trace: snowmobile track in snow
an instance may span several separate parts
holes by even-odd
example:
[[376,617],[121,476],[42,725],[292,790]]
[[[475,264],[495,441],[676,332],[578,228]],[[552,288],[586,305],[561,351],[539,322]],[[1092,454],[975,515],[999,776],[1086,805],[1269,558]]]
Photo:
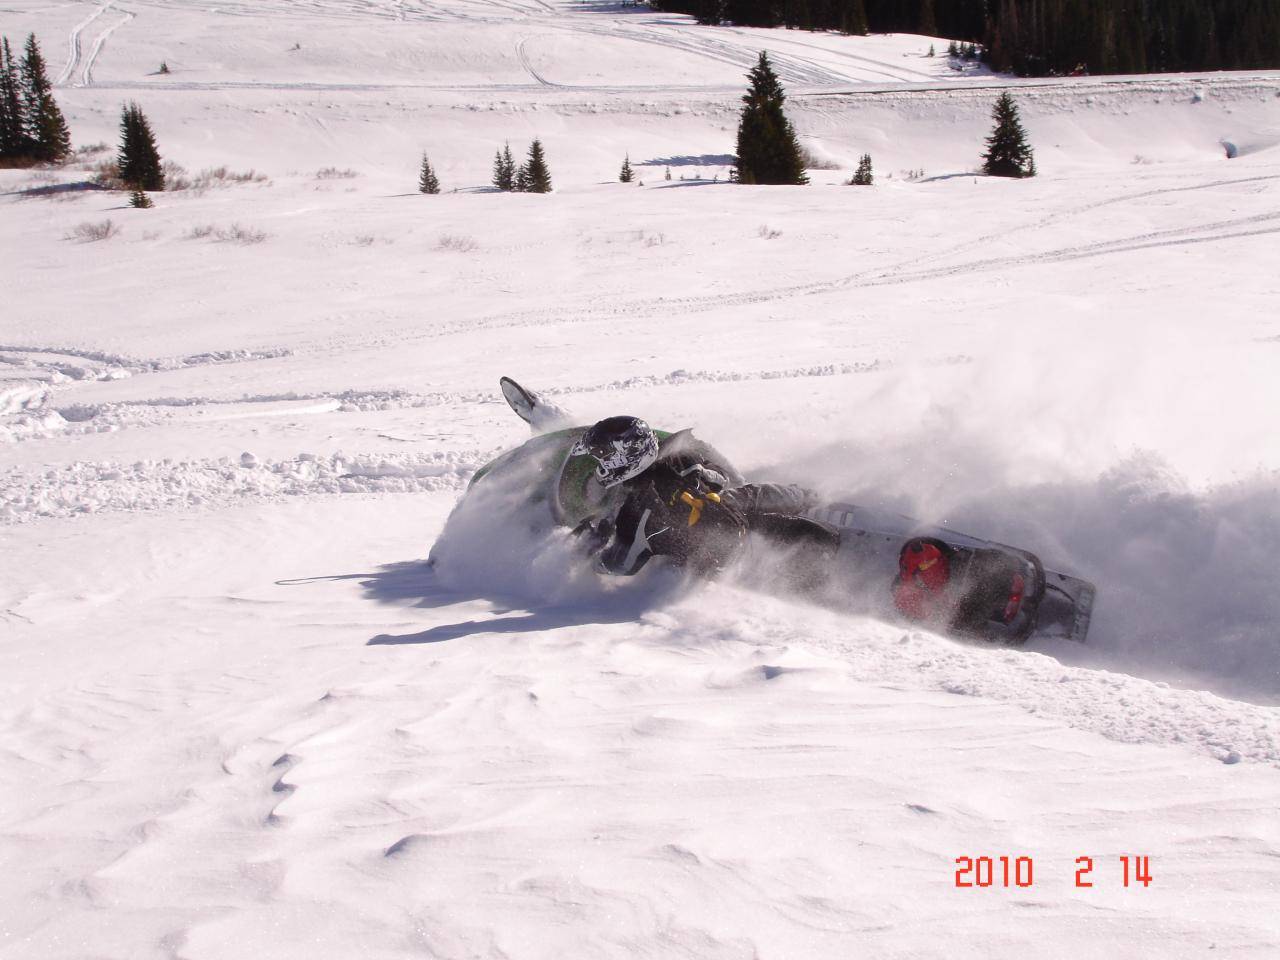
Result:
[[114,0],[107,0],[99,6],[85,19],[74,26],[71,31],[68,42],[68,59],[62,70],[53,81],[53,86],[62,86],[66,84],[79,66],[82,52],[81,37],[82,32],[95,20],[112,7]]

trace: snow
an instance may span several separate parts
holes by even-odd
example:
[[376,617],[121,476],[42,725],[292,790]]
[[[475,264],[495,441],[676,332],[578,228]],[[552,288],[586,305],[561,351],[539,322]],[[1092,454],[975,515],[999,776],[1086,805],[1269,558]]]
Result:
[[[0,171],[6,304],[0,323],[0,878],[0,952],[13,957],[962,957],[1273,956],[1280,942],[1280,636],[1273,550],[1280,537],[1280,437],[1275,433],[1280,160],[1280,72],[1026,81],[950,69],[939,38],[716,29],[634,7],[509,0],[19,3],[0,10],[0,34],[38,33],[78,146],[114,142],[121,103],[139,101],[165,154],[201,183],[139,211],[87,184],[101,151],[58,171]],[[665,427],[692,426],[752,477],[792,481],[1025,547],[1100,587],[1090,643],[992,649],[748,590],[735,580],[692,585],[659,570],[625,583],[567,571],[572,544],[511,525],[500,503],[445,522],[474,470],[529,432],[500,399],[507,373],[586,420],[627,411]],[[743,75],[762,46],[774,53],[804,145],[832,164],[804,188],[745,188],[726,183]],[[974,176],[995,90],[1014,86],[1042,176],[1016,183]],[[494,150],[545,144],[557,190],[547,197],[487,192]],[[956,857],[1034,857],[1032,887],[957,889]],[[1120,856],[1150,856],[1153,884],[1123,886]],[[842,187],[862,152],[875,158],[875,188]],[[413,192],[424,148],[447,192]],[[109,220],[113,235],[81,243],[76,228]],[[1081,856],[1094,858],[1093,888],[1073,885]],[[614,183],[625,152],[642,183]]]

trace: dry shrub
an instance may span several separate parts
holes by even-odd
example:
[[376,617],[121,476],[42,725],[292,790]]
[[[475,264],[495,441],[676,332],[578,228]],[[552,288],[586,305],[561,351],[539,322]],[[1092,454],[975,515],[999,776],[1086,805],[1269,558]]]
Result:
[[234,223],[228,227],[220,227],[209,224],[193,226],[183,235],[183,239],[192,240],[206,239],[211,238],[219,242],[230,242],[248,245],[260,243],[266,240],[268,236],[265,232],[252,227],[248,227]]
[[436,245],[436,250],[459,252],[472,252],[478,249],[479,245],[473,238],[459,235],[440,235]]
[[118,165],[115,160],[104,160],[89,168],[93,175],[91,181],[101,188],[111,190],[125,190],[125,185],[121,179]]
[[349,179],[357,177],[359,175],[355,170],[348,168],[340,169],[332,166],[323,168],[317,171],[315,175],[317,179],[323,180],[338,179]]
[[823,170],[837,170],[842,169],[841,164],[833,159],[825,157],[820,157],[814,153],[808,148],[802,146],[800,151],[803,165],[806,169]]
[[81,223],[64,235],[64,239],[76,242],[84,243],[104,240],[119,234],[119,229],[111,220],[107,219],[96,223],[86,222]]
[[268,181],[268,177],[252,169],[241,172],[231,170],[225,166],[220,166],[215,168],[207,168],[201,171],[195,179],[194,184],[195,188],[202,188],[239,183],[260,183]]

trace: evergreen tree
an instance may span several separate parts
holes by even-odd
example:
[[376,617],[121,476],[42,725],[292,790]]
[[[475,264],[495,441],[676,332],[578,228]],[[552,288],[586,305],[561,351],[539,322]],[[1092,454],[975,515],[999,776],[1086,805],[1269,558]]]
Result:
[[531,180],[527,164],[521,164],[515,174],[513,189],[517,192],[529,192],[531,188]]
[[64,118],[52,94],[52,89],[46,73],[45,64],[33,32],[27,40],[21,65],[21,80],[26,133],[34,159],[43,162],[59,162],[71,153],[70,135]]
[[26,125],[17,67],[7,38],[0,38],[0,158],[11,160],[25,156],[30,153],[26,133]]
[[869,186],[874,184],[874,178],[872,168],[872,157],[868,154],[864,154],[861,158],[857,169],[850,183],[854,185]]
[[695,14],[703,24],[729,21],[739,26],[838,29],[846,33],[911,32],[957,39],[956,55],[970,61],[981,56],[995,69],[1027,76],[1048,76],[1081,73],[1100,74],[1120,72],[1274,68],[1280,64],[1280,0],[984,0],[689,0],[648,0],[656,9]]
[[527,180],[527,191],[534,193],[549,193],[552,189],[552,181],[540,140],[534,139],[530,146],[527,160],[522,169],[525,173]]
[[770,64],[766,53],[762,51],[756,66],[749,72],[750,90],[742,97],[744,104],[737,135],[737,158],[738,182],[746,184],[808,184],[799,145],[793,128],[783,110],[785,95],[779,81]]
[[998,99],[993,110],[995,125],[992,133],[987,139],[987,151],[984,155],[984,171],[991,176],[1023,178],[1034,175],[1034,161],[1032,149],[1027,142],[1026,134],[1019,117],[1017,106],[1009,92],[1005,91]]
[[853,0],[845,8],[840,28],[845,34],[864,36],[869,32],[868,18],[863,0]]
[[164,175],[154,138],[149,123],[136,102],[123,107],[121,123],[121,142],[117,161],[121,180],[129,188],[152,191],[164,191]]
[[434,195],[440,193],[440,187],[438,179],[434,171],[429,162],[428,156],[424,153],[422,159],[418,188],[421,193]]
[[131,192],[130,199],[130,206],[135,208],[142,209],[152,208],[154,205],[152,201],[142,189],[136,189]]
[[629,163],[629,155],[626,155],[619,176],[619,181],[625,183],[631,183],[634,177],[633,171]]
[[516,168],[508,142],[495,156],[493,177],[492,184],[502,191],[509,192],[516,189]]

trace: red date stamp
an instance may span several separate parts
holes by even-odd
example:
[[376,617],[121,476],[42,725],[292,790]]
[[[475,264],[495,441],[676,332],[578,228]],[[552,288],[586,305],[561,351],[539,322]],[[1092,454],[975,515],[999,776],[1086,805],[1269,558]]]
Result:
[[[956,867],[954,885],[958,888],[980,887],[1029,888],[1035,884],[1035,866],[1033,858],[1026,856],[982,856],[976,857],[963,856],[955,858]],[[1119,868],[1117,872],[1124,887],[1136,886],[1149,887],[1152,881],[1149,855],[1123,855],[1118,857]],[[1095,857],[1079,856],[1075,860],[1074,886],[1086,890],[1094,887]]]

